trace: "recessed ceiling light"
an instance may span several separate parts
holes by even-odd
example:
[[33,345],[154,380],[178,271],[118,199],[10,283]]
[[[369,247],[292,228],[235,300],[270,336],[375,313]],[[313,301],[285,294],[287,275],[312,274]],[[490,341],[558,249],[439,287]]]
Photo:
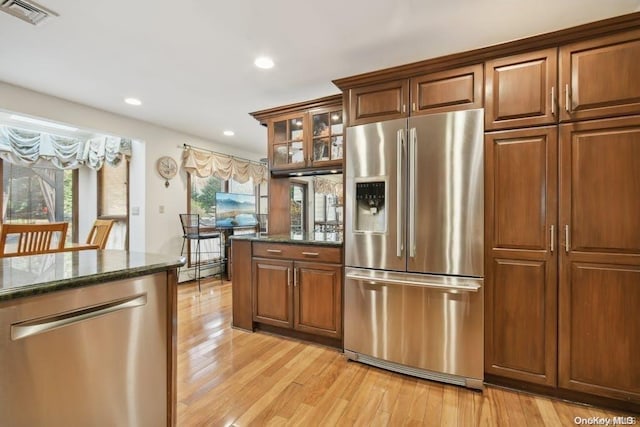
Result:
[[234,131],[230,130],[226,130],[222,133],[226,136],[233,136],[235,135]]
[[140,106],[142,103],[140,99],[130,97],[129,98],[125,98],[124,102],[130,105],[136,106]]
[[258,67],[262,69],[268,69],[273,68],[274,64],[274,62],[271,58],[263,56],[255,59],[254,64]]
[[9,117],[13,120],[28,123],[34,124],[42,126],[64,130],[70,131],[74,132],[78,130],[78,128],[47,121],[18,115],[12,115]]

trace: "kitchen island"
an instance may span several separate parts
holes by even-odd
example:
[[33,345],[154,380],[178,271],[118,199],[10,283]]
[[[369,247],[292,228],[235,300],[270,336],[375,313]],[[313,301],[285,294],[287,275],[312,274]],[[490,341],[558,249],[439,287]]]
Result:
[[185,261],[179,257],[111,250],[88,250],[6,258],[0,259],[0,363],[4,367],[0,383],[0,425],[133,425],[144,426],[175,425],[176,327],[176,271]]
[[233,300],[233,327],[253,331],[257,329],[342,348],[342,236],[337,233],[290,233],[292,234],[232,236]]

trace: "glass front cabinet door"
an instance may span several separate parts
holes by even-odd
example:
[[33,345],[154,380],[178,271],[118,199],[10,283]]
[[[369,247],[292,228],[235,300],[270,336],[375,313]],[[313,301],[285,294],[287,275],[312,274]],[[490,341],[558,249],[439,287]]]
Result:
[[272,168],[277,169],[302,168],[307,166],[307,158],[308,158],[305,140],[306,126],[306,119],[305,114],[294,114],[273,120],[271,128],[271,146]]
[[312,111],[310,114],[313,133],[311,144],[311,162],[313,166],[318,166],[341,165],[343,156],[343,118],[341,106],[333,109],[325,109],[318,111]]

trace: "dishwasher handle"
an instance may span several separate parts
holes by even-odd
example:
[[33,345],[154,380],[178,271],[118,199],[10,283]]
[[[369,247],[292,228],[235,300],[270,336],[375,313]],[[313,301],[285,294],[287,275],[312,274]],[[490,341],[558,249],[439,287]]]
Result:
[[147,303],[147,294],[144,293],[95,306],[76,310],[67,313],[57,314],[38,319],[25,321],[17,323],[11,325],[10,330],[11,340],[13,341],[53,330],[59,328],[72,325],[83,321],[120,310],[142,306]]
[[453,285],[429,282],[427,281],[416,281],[400,279],[385,278],[381,278],[351,274],[347,274],[345,278],[365,282],[372,284],[380,284],[403,285],[439,289],[446,291],[449,290],[451,291],[476,292],[480,291],[481,285],[471,284],[463,284]]

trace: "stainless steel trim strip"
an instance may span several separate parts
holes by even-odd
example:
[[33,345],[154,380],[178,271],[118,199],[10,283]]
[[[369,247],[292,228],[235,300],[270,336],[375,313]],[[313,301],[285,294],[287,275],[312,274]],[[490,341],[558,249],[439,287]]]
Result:
[[416,215],[416,199],[415,195],[416,191],[416,184],[417,140],[417,133],[415,128],[410,128],[410,150],[409,157],[410,161],[409,170],[409,180],[410,178],[409,187],[409,257],[413,258],[416,254],[416,231],[415,229],[416,225],[415,221]]
[[451,285],[436,283],[425,281],[415,281],[399,279],[385,278],[376,278],[368,276],[363,276],[352,274],[348,274],[345,278],[360,281],[365,281],[371,284],[379,284],[377,283],[385,284],[400,285],[415,286],[429,288],[434,288],[446,290],[450,290],[470,292],[476,292],[482,287],[479,285]]
[[396,202],[397,215],[396,222],[396,233],[397,231],[396,240],[396,253],[397,257],[402,257],[404,239],[403,238],[403,209],[404,199],[402,172],[404,136],[405,132],[404,128],[397,131],[397,153],[396,170],[397,176],[396,191],[397,189]]
[[132,308],[146,305],[147,301],[147,293],[118,300],[92,307],[84,308],[61,314],[58,314],[39,319],[26,321],[12,324],[10,328],[11,340],[14,341],[63,327],[71,325],[93,318],[124,309]]

